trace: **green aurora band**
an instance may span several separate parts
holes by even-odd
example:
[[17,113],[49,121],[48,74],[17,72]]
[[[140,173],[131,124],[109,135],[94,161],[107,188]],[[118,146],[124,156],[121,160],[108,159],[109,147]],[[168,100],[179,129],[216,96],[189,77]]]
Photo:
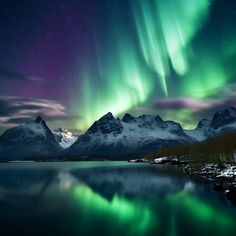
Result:
[[[109,65],[103,65],[107,61],[105,60],[98,58],[98,64],[97,77],[100,81],[99,83],[95,83],[95,80],[91,81],[93,74],[87,67],[83,74],[83,85],[84,91],[82,101],[79,106],[80,111],[84,116],[80,124],[80,127],[87,127],[93,123],[97,119],[104,115],[106,111],[110,111],[115,115],[117,115],[132,108],[145,101],[153,89],[153,82],[151,73],[146,70],[142,69],[142,65],[138,60],[135,50],[129,42],[127,42],[122,44],[127,46],[120,48],[118,44],[115,51],[115,56],[109,61]],[[94,83],[96,84],[96,89],[94,89]]]
[[[160,0],[158,1],[139,1],[140,6],[135,6],[136,12],[135,13],[136,26],[141,50],[146,63],[158,74],[162,81],[162,88],[167,96],[168,94],[168,90],[166,81],[166,77],[168,77],[170,72],[170,67],[169,60],[171,61],[171,65],[177,74],[184,75],[188,69],[188,60],[189,42],[198,30],[201,25],[206,19],[208,15],[209,1],[207,0],[192,1],[178,0],[175,1],[171,0]],[[138,3],[134,0],[134,4]]]
[[[73,96],[76,97],[77,104],[72,98],[71,110],[83,116],[76,123],[77,128],[84,130],[103,115],[110,111],[116,116],[120,115],[137,107],[145,106],[151,99],[184,97],[204,100],[219,90],[230,81],[231,74],[225,68],[225,62],[235,47],[233,43],[220,50],[217,57],[213,49],[206,50],[205,45],[197,45],[193,43],[198,34],[207,23],[210,16],[210,7],[217,1],[211,0],[187,1],[183,0],[158,0],[140,1],[134,0],[129,4],[132,13],[129,19],[132,23],[132,27],[128,28],[126,20],[108,13],[106,25],[107,31],[105,35],[94,37],[94,58],[85,62],[80,62],[75,71],[76,75],[80,77],[77,89]],[[164,119],[175,119],[182,124],[184,128],[194,128],[193,119],[189,119],[192,113],[191,109],[176,112],[166,110],[162,115]],[[83,92],[78,95],[78,89]]]

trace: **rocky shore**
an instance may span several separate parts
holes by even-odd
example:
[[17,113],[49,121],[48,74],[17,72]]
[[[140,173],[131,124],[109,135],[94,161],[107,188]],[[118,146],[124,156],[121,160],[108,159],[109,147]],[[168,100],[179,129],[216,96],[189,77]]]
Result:
[[143,163],[173,165],[179,165],[183,166],[183,172],[187,174],[193,175],[200,176],[209,180],[212,181],[213,189],[218,192],[223,192],[227,198],[231,201],[234,206],[236,206],[236,164],[215,164],[211,163],[207,164],[201,164],[191,163],[187,161],[179,160],[178,158],[168,157],[163,157],[161,158],[157,158],[151,161],[144,158],[142,159],[133,159],[128,162],[135,163]]
[[235,207],[236,205],[236,165],[230,164],[205,164],[200,166],[196,166],[188,164],[183,169],[184,172],[188,174],[196,175],[201,176],[208,179],[213,182],[213,189],[218,192],[223,192],[226,196],[232,203]]

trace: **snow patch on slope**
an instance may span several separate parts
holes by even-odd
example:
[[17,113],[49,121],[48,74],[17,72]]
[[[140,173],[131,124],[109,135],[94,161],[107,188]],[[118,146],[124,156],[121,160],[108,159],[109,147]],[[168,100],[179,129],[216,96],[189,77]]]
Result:
[[22,126],[25,128],[25,131],[30,131],[36,134],[37,134],[41,135],[46,136],[46,132],[44,126],[43,128],[42,124],[38,123],[40,124],[37,123],[32,122],[28,123]]
[[157,139],[179,140],[180,138],[179,136],[173,133],[171,133],[172,129],[170,125],[165,128],[160,128],[156,126],[152,125],[149,127],[143,127],[143,123],[141,122],[127,123],[121,121],[121,124],[124,130],[120,133],[115,134],[113,133],[104,134],[102,133],[93,134],[93,138],[94,142],[101,143],[108,145],[119,143],[123,143],[128,146],[134,147],[135,146],[139,146],[139,141],[141,145],[142,143]]
[[205,140],[206,138],[207,140],[207,136],[204,130],[200,130],[197,129],[193,130],[185,130],[184,132],[189,136],[195,139],[200,142]]
[[72,132],[71,132],[66,129],[61,128],[57,129],[52,131],[52,132],[55,138],[63,149],[65,149],[69,147],[73,144],[75,143],[78,138],[78,136],[77,135],[73,135]]

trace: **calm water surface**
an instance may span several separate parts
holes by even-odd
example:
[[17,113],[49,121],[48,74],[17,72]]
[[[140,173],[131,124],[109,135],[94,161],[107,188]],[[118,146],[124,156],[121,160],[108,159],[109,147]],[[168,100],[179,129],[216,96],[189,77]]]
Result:
[[0,163],[0,235],[28,235],[32,236],[43,235],[79,235],[136,235],[217,235],[236,235],[236,209],[227,201],[223,195],[212,191],[211,183],[202,179],[183,175],[178,167],[143,164],[133,164],[125,162],[67,162],[63,163]]

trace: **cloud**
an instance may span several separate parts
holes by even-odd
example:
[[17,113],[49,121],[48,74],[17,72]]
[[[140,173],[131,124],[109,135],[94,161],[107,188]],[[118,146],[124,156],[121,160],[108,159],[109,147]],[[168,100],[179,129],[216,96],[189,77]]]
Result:
[[42,115],[47,121],[60,120],[67,120],[72,119],[79,118],[79,116],[73,115],[70,114],[63,105],[53,100],[41,99],[24,98],[5,96],[0,96],[0,126],[11,126],[21,124],[29,120],[38,115]]
[[182,98],[168,99],[164,99],[155,101],[153,105],[154,105],[155,108],[164,109],[170,109],[174,110],[185,109],[190,109],[194,112],[198,112],[205,109],[211,109],[212,107],[221,106],[224,104],[224,101],[223,101],[219,99],[200,99],[183,97]]
[[0,69],[0,80],[6,80],[10,81],[8,80],[24,81],[26,80],[27,81],[44,82],[44,80],[43,79],[31,76],[28,76],[24,74],[20,73],[5,69]]
[[221,111],[230,107],[236,107],[236,83],[231,83],[215,91],[211,96],[204,98],[199,99],[199,98],[184,97],[176,98],[157,99],[152,102],[152,108],[156,110],[156,113],[160,114],[162,117],[175,120],[179,122],[186,128],[192,128],[198,123],[200,119],[205,118],[212,118],[212,117],[216,111]]
[[186,97],[179,98],[175,98],[159,99],[153,102],[153,107],[157,109],[169,110],[170,109],[176,110],[181,109],[190,109],[194,112],[200,112],[204,110],[217,110],[224,109],[230,107],[236,107],[236,83],[232,83],[227,85],[216,91],[215,92],[212,96],[205,98],[202,99]]

